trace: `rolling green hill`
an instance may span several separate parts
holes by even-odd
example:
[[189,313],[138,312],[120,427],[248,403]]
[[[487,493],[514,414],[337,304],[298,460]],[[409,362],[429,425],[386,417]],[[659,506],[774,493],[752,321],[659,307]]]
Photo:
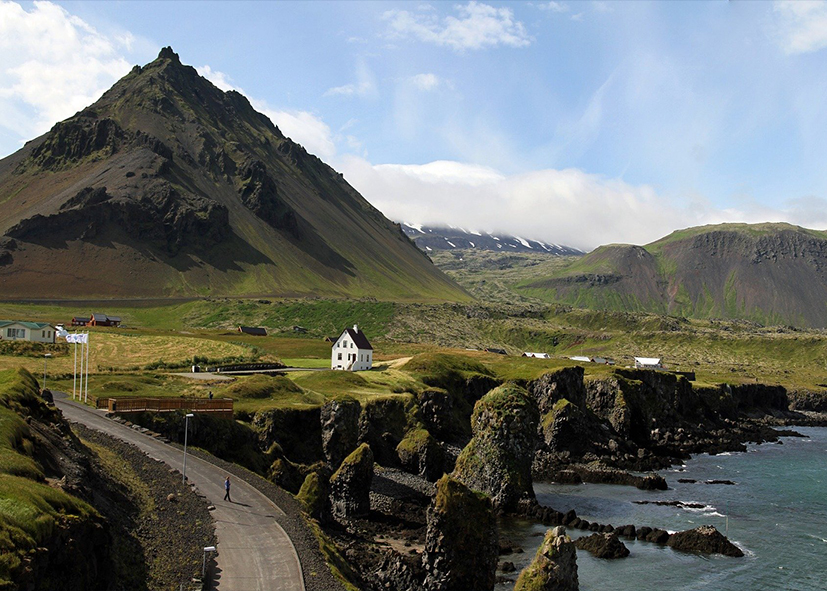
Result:
[[181,62],[171,48],[164,48],[154,62],[134,69],[91,105],[0,162],[0,282],[4,298],[162,297],[234,295],[331,296],[423,301],[464,301],[470,297],[431,263],[394,224],[368,203],[337,172],[285,136],[238,92],[223,92]]
[[698,318],[726,318],[751,320],[765,324],[787,324],[812,327],[827,327],[827,233],[785,224],[724,224],[680,230],[646,246],[618,245],[603,246],[547,276],[523,280],[515,289],[526,296],[590,308],[624,311],[641,311]]

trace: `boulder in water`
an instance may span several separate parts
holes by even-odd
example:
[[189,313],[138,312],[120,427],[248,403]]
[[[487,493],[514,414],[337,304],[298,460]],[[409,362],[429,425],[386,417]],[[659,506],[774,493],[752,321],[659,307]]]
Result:
[[589,551],[593,555],[598,558],[613,559],[627,557],[631,553],[626,546],[619,539],[617,533],[596,533],[589,536],[579,538],[574,543],[577,548]]
[[733,544],[713,526],[705,525],[697,528],[676,533],[671,535],[667,545],[677,550],[688,552],[707,554],[720,554],[733,557],[743,557],[744,555],[740,548]]
[[579,587],[575,546],[566,532],[565,527],[559,526],[548,531],[532,563],[521,572],[515,585],[514,591],[577,591]]

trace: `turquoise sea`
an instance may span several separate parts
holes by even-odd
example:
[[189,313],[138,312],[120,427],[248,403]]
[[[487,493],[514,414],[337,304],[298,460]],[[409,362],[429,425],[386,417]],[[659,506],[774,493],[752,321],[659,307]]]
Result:
[[[584,551],[578,551],[580,587],[583,591],[633,590],[646,591],[697,590],[734,591],[771,590],[810,591],[827,589],[827,428],[797,428],[806,438],[784,437],[781,444],[751,445],[746,453],[698,456],[672,469],[660,472],[669,482],[669,491],[646,492],[628,486],[535,484],[538,501],[561,511],[575,509],[579,517],[600,523],[646,525],[675,532],[711,523],[743,549],[746,558],[708,557],[685,554],[651,543],[623,540],[632,553],[628,558],[611,561],[596,559]],[[522,547],[526,553],[502,557],[513,562],[519,571],[532,559],[547,528],[522,521],[510,521],[503,524],[502,534]],[[633,503],[641,500],[659,500],[703,504],[703,510]],[[706,485],[705,480],[732,480],[736,485]],[[677,483],[678,478],[698,480],[697,484]],[[578,530],[568,530],[573,538],[584,534]],[[511,586],[497,585],[501,591]]]

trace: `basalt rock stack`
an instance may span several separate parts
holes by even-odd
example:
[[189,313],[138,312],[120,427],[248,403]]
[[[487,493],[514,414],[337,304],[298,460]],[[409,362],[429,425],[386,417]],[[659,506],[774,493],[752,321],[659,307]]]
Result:
[[471,419],[473,436],[469,444],[464,448],[456,462],[454,476],[472,489],[481,491],[491,496],[495,508],[510,511],[516,510],[521,500],[534,500],[534,493],[532,483],[531,467],[537,440],[537,428],[539,413],[536,403],[523,388],[512,385],[505,385],[492,390],[476,403]]

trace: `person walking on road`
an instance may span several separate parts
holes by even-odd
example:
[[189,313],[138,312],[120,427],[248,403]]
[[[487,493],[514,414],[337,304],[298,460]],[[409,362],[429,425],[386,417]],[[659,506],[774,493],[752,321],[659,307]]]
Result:
[[228,501],[232,503],[230,496],[230,487],[231,485],[230,480],[230,476],[227,476],[225,480],[224,485],[225,491],[224,500]]

